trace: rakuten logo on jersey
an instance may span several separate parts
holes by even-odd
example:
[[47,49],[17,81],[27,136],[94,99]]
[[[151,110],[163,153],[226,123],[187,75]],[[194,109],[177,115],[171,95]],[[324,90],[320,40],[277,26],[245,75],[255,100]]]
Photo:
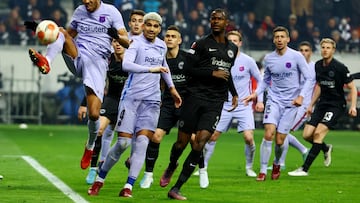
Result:
[[155,58],[157,57],[145,57],[145,62],[150,63],[152,65],[161,65],[163,61],[163,58],[161,57]]
[[223,59],[219,60],[218,60],[214,57],[212,57],[211,60],[211,64],[215,66],[220,67],[229,68],[227,69],[231,68],[231,63],[221,60]]

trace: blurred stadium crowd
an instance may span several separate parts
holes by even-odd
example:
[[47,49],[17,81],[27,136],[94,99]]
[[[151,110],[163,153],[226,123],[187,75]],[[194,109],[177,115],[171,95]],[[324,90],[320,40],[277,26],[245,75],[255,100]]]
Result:
[[[204,35],[208,30],[209,11],[217,7],[226,8],[230,15],[230,23],[227,30],[240,30],[244,36],[244,48],[252,50],[272,50],[272,29],[277,25],[287,26],[291,34],[291,42],[289,46],[296,48],[300,41],[306,40],[311,42],[315,51],[319,49],[319,40],[324,37],[332,37],[337,43],[337,52],[360,53],[360,0],[354,0],[103,0],[103,2],[114,4],[121,12],[126,23],[132,9],[141,9],[147,12],[153,11],[157,12],[162,16],[164,21],[163,25],[164,31],[170,25],[174,24],[180,27],[183,35],[184,42],[182,46],[189,47],[190,43]],[[0,6],[0,44],[21,45],[33,45],[37,43],[33,33],[23,26],[23,20],[33,20],[52,19],[61,26],[66,26],[74,8],[81,4],[81,0],[3,0]],[[71,5],[66,10],[63,5]]]

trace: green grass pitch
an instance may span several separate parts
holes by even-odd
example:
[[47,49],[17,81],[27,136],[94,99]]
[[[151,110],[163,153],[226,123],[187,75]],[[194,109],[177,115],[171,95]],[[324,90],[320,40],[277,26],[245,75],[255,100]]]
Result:
[[[181,170],[183,162],[189,151],[189,146],[180,159],[180,164],[169,186],[165,188],[159,187],[159,179],[168,163],[171,145],[175,141],[177,132],[175,128],[161,143],[159,158],[156,164],[154,174],[154,183],[150,189],[142,189],[138,186],[144,172],[140,172],[140,176],[133,189],[133,198],[118,198],[118,193],[125,183],[127,176],[127,170],[123,164],[125,159],[129,156],[130,150],[125,152],[116,166],[111,170],[99,195],[94,197],[88,196],[86,191],[89,187],[85,181],[88,170],[80,170],[80,161],[87,136],[87,126],[41,126],[31,125],[26,129],[21,129],[16,125],[0,125],[0,175],[5,176],[0,182],[0,203],[30,203],[49,202],[53,203],[88,202],[100,203],[115,202],[157,202],[155,203],[174,201],[167,198],[167,193],[169,189],[175,182]],[[254,178],[245,177],[245,169],[244,144],[242,136],[233,129],[222,135],[218,141],[214,155],[210,161],[208,170],[210,185],[207,189],[200,189],[198,177],[192,176],[180,191],[188,198],[187,202],[201,203],[260,202],[356,202],[360,202],[360,131],[331,131],[326,138],[326,143],[331,143],[334,147],[331,166],[327,168],[323,166],[323,153],[319,155],[310,169],[308,177],[289,177],[286,172],[296,169],[302,164],[301,154],[294,149],[290,147],[286,162],[286,170],[282,172],[279,180],[273,181],[270,177],[264,182],[256,182]],[[254,169],[257,173],[259,169],[259,149],[263,134],[262,130],[255,130],[256,152]],[[50,173],[57,179],[47,179],[26,161],[26,157],[34,160]],[[58,180],[65,184],[72,192],[63,192],[52,184]],[[301,137],[301,130],[294,133],[305,146],[310,147]],[[79,196],[81,200],[71,199],[71,193]]]

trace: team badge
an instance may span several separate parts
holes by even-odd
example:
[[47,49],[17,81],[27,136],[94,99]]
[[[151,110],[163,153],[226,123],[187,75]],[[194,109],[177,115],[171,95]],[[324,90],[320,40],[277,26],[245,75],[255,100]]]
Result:
[[181,71],[182,70],[184,65],[184,62],[182,60],[180,63],[179,61],[178,67]]
[[230,58],[234,58],[234,52],[232,50],[228,50],[227,53]]
[[99,18],[99,22],[103,23],[104,21],[105,23],[105,16],[100,16]]
[[328,74],[330,77],[334,77],[335,73],[333,71],[329,71]]
[[244,66],[240,66],[239,68],[239,72],[240,70],[241,72],[245,70]]
[[286,68],[291,68],[291,63],[289,62],[288,61],[285,65]]

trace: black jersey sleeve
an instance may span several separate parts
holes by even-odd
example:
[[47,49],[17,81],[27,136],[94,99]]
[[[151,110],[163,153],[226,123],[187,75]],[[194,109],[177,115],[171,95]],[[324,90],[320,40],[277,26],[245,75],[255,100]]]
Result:
[[84,96],[81,102],[80,106],[82,106],[86,107],[87,105],[87,103],[86,96]]
[[354,78],[352,79],[360,79],[360,72],[356,72],[358,73],[356,73],[350,75]]

